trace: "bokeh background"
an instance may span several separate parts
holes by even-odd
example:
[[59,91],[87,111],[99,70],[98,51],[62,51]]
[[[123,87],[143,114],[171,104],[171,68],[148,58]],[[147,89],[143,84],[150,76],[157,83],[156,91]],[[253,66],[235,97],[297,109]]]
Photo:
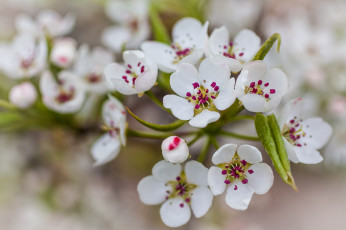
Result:
[[[306,108],[311,116],[321,116],[334,126],[334,134],[330,143],[323,151],[325,161],[317,165],[293,165],[293,173],[300,192],[295,192],[277,177],[272,188],[267,194],[254,196],[247,211],[235,211],[226,206],[222,195],[214,198],[213,206],[206,216],[198,220],[194,218],[185,226],[179,229],[217,230],[226,229],[249,230],[324,230],[329,228],[346,229],[346,122],[346,1],[342,0],[208,0],[203,17],[210,22],[210,29],[223,25],[227,26],[232,35],[244,28],[254,29],[264,40],[273,33],[280,32],[282,36],[282,47],[280,56],[270,56],[272,63],[282,67],[287,73],[290,79],[290,94],[288,99],[301,95],[306,101]],[[168,229],[161,221],[158,213],[159,207],[146,206],[140,202],[136,189],[137,184],[141,178],[151,173],[151,168],[161,157],[160,142],[135,139],[128,140],[128,145],[113,162],[98,168],[92,167],[92,159],[89,152],[90,146],[101,132],[97,131],[74,132],[60,127],[48,130],[0,132],[0,229],[9,230],[66,230],[143,230]],[[105,14],[105,1],[89,0],[0,0],[0,40],[8,40],[15,34],[14,23],[16,15],[24,12],[33,15],[43,9],[53,9],[62,14],[70,12],[77,16],[76,26],[71,35],[79,44],[87,43],[92,46],[101,45],[100,35],[105,28],[113,23]],[[139,102],[130,97],[128,102],[143,119],[164,121],[158,108],[145,98]],[[186,13],[172,10],[163,12],[161,16],[168,27]],[[254,132],[252,125],[247,123],[240,123],[230,128],[243,132]],[[193,155],[198,153],[198,144],[190,150]],[[1,98],[7,98],[7,90],[1,90]],[[2,75],[1,82],[3,88],[8,83]],[[221,141],[241,143],[238,139]],[[134,127],[137,123],[130,119]]]

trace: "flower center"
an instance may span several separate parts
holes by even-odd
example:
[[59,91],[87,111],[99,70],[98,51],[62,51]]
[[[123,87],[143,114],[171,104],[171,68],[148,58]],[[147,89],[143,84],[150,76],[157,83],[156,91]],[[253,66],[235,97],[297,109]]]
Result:
[[186,95],[186,99],[191,103],[195,104],[195,113],[198,113],[207,108],[213,110],[217,110],[212,101],[218,97],[220,87],[216,85],[215,81],[211,83],[210,88],[204,86],[199,84],[200,83],[196,82],[192,84],[194,89],[193,92],[187,92]]
[[101,81],[102,77],[102,75],[94,73],[92,73],[88,75],[87,76],[86,78],[87,82],[92,83],[97,83]]
[[[233,42],[229,42],[229,43],[222,46],[223,45],[219,45],[219,54],[220,54],[226,57],[234,59],[237,59],[243,56],[244,54],[244,49],[240,50],[235,49]],[[242,51],[240,52],[236,54],[237,51]]]
[[[236,181],[240,181],[244,184],[248,183],[245,172],[247,172],[251,174],[255,172],[251,169],[247,169],[252,165],[245,160],[241,160],[238,154],[236,152],[231,162],[222,164],[218,166],[223,169],[221,173],[222,175],[226,175],[226,178],[224,182],[225,184],[229,184]],[[237,190],[237,186],[235,186],[233,190]]]
[[115,124],[113,120],[111,120],[109,125],[105,124],[102,125],[101,128],[103,131],[108,132],[111,137],[115,137],[118,133],[119,135],[120,129],[117,127],[115,127]]
[[271,99],[271,95],[276,93],[276,90],[274,89],[270,89],[268,88],[269,84],[269,82],[267,82],[263,84],[263,82],[262,80],[258,80],[258,82],[251,82],[249,86],[246,86],[244,91],[246,95],[247,94],[256,94],[262,96],[268,101]]
[[21,62],[21,68],[27,70],[33,63],[33,59],[31,58],[27,59],[23,59]]
[[193,48],[183,48],[178,44],[180,43],[174,42],[171,46],[175,52],[176,55],[175,56],[173,63],[176,64],[185,57],[190,54],[193,50]]
[[[302,147],[301,138],[306,136],[307,134],[308,133],[304,132],[302,124],[302,119],[297,119],[297,117],[292,118],[289,122],[285,124],[282,131],[282,135],[286,138],[287,141],[293,145],[298,147]],[[310,137],[312,137],[311,134]],[[306,145],[306,143],[303,144]]]
[[128,63],[127,68],[124,75],[122,77],[123,80],[133,88],[135,87],[135,83],[137,78],[140,74],[144,73],[145,69],[145,66],[140,62],[139,62],[134,66],[133,66],[129,64]]
[[[166,200],[177,197],[182,197],[188,204],[191,200],[192,191],[197,187],[197,186],[186,181],[186,177],[184,172],[182,172],[182,173],[180,176],[176,177],[176,180],[167,182],[166,186],[169,185],[171,186],[171,190],[167,190],[166,193],[167,193]],[[183,209],[184,205],[185,204],[181,203],[180,205]]]

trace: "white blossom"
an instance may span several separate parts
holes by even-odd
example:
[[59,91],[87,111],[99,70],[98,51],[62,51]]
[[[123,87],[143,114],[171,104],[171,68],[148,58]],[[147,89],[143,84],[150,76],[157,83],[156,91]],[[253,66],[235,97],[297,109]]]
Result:
[[304,114],[302,113],[304,104],[302,98],[297,98],[287,103],[283,109],[279,112],[278,120],[288,156],[291,161],[295,163],[316,164],[322,161],[323,159],[318,150],[326,145],[332,134],[332,127],[322,119],[318,117],[316,117],[305,119]]
[[109,99],[103,104],[102,111],[102,116],[104,124],[103,129],[108,132],[103,134],[99,139],[95,141],[91,148],[91,153],[95,161],[94,166],[98,166],[103,165],[111,161],[116,158],[120,151],[121,145],[126,146],[126,138],[125,134],[126,128],[126,114],[125,109],[121,102],[117,99],[115,97],[109,96]]
[[189,148],[185,141],[182,139],[176,136],[170,136],[163,141],[161,147],[162,149],[162,153],[165,160],[172,163],[183,163],[189,156]]
[[245,65],[237,79],[235,86],[235,90],[237,97],[242,103],[247,110],[253,112],[267,112],[271,111],[276,108],[279,104],[283,95],[285,95],[288,89],[288,83],[286,75],[281,69],[275,68],[268,70],[266,64],[262,61],[257,60],[249,63]]
[[66,68],[70,66],[73,62],[75,57],[76,51],[76,41],[71,38],[65,37],[63,38],[59,38],[54,41],[50,56],[50,59],[52,63],[58,67],[62,68]]
[[32,83],[28,82],[23,82],[23,83],[13,86],[9,94],[9,99],[12,104],[22,109],[28,108],[29,107],[36,101],[37,97],[37,92],[35,88]]
[[213,196],[209,188],[207,179],[208,169],[200,163],[196,161],[190,161],[186,163],[184,172],[180,164],[172,164],[164,160],[157,163],[152,170],[152,175],[144,178],[138,184],[137,189],[140,199],[144,204],[151,205],[157,205],[163,203],[160,209],[160,215],[163,222],[170,227],[178,227],[187,223],[191,216],[191,208],[195,217],[198,218],[203,217],[212,205]]
[[112,53],[100,47],[96,47],[90,51],[88,44],[83,44],[79,49],[76,56],[74,67],[74,71],[80,78],[82,83],[88,92],[94,92],[100,94],[104,93],[108,91],[106,80],[104,76],[104,68],[113,61],[113,57]]
[[208,22],[203,25],[196,19],[187,17],[179,20],[174,26],[172,30],[172,42],[170,46],[166,44],[160,42],[154,41],[147,41],[142,43],[141,48],[144,52],[156,62],[160,70],[164,72],[170,73],[174,71],[178,68],[178,63],[185,63],[196,64],[202,57],[206,48],[207,44],[208,37],[207,32],[208,26]]
[[217,166],[212,166],[209,170],[208,177],[208,181],[210,188],[214,195],[218,195],[224,192],[228,184],[226,199],[226,204],[235,209],[242,210],[246,210],[254,193],[259,194],[265,194],[272,186],[274,178],[271,168],[266,163],[261,163],[262,159],[262,156],[259,150],[255,147],[248,145],[243,145],[239,146],[235,144],[225,144],[216,151],[212,158],[212,163]]
[[220,116],[219,112],[228,108],[235,100],[234,86],[235,82],[234,78],[230,78],[230,70],[226,64],[218,63],[213,62],[211,59],[206,59],[199,65],[199,72],[193,65],[186,63],[180,64],[176,72],[171,75],[170,81],[171,87],[177,95],[166,95],[163,99],[164,107],[171,109],[174,116],[182,120],[190,120],[189,123],[191,126],[203,128],[210,123],[218,120]]
[[127,51],[123,52],[124,66],[117,63],[112,63],[108,65],[105,69],[104,73],[107,80],[111,86],[121,93],[126,95],[137,94],[144,92],[152,88],[156,82],[158,71],[157,65],[144,55],[143,51],[135,50]]

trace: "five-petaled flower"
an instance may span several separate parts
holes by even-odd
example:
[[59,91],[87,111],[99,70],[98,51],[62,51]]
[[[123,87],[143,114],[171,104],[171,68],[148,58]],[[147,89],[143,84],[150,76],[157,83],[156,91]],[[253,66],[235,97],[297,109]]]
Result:
[[140,181],[137,188],[139,195],[141,201],[148,205],[156,205],[163,203],[160,209],[160,215],[163,222],[170,227],[178,227],[187,223],[191,216],[191,208],[195,217],[199,218],[206,214],[212,204],[213,196],[209,188],[207,179],[208,169],[200,163],[196,161],[190,161],[186,163],[184,172],[180,164],[172,164],[163,160],[154,165],[152,172],[152,176],[147,176]]
[[288,89],[288,83],[286,75],[281,69],[275,68],[268,70],[266,64],[262,61],[257,60],[249,63],[245,65],[237,79],[235,86],[235,90],[237,97],[242,103],[247,110],[253,112],[267,112],[271,111],[276,108],[279,104],[283,95],[285,95]]
[[235,37],[233,41],[234,42],[230,41],[228,31],[225,26],[215,29],[212,33],[209,40],[208,52],[208,56],[212,57],[217,61],[227,63],[230,68],[233,72],[237,72],[241,70],[243,64],[250,62],[256,53],[260,48],[260,39],[253,31],[246,29],[239,32]]
[[125,109],[121,102],[117,99],[109,95],[109,99],[103,104],[102,111],[102,116],[104,123],[102,129],[107,132],[101,136],[91,147],[91,153],[95,161],[94,166],[99,166],[107,163],[116,158],[120,151],[122,145],[125,146],[126,142],[126,137],[125,133],[126,129],[126,116]]
[[281,133],[283,137],[287,153],[290,160],[295,163],[316,164],[322,161],[324,159],[317,150],[321,149],[322,147],[326,145],[332,134],[332,127],[321,118],[315,117],[306,119],[304,118],[303,109],[304,104],[302,98],[298,98],[288,102],[280,112],[278,118],[279,125],[281,129]]
[[196,64],[202,57],[204,53],[207,43],[208,35],[207,36],[208,21],[203,25],[196,19],[187,17],[180,20],[175,24],[172,30],[172,37],[173,41],[170,46],[166,44],[154,41],[147,41],[142,43],[141,48],[144,52],[156,62],[160,70],[164,72],[170,73],[174,71],[178,68],[178,63],[185,63]]
[[157,78],[158,70],[157,65],[144,55],[144,53],[138,50],[134,50],[132,51],[126,51],[123,53],[124,65],[121,65],[117,63],[112,63],[108,65],[105,69],[104,73],[107,80],[110,84],[112,86],[121,93],[126,95],[137,94],[143,93],[153,87],[155,83]]
[[227,109],[235,100],[234,86],[235,82],[234,78],[230,78],[230,71],[227,65],[213,62],[211,59],[207,58],[199,65],[199,73],[193,65],[186,63],[179,64],[178,70],[171,75],[170,82],[172,89],[179,96],[173,95],[166,95],[163,99],[163,103],[165,107],[171,109],[173,115],[182,120],[190,120],[189,123],[191,126],[203,128],[210,123],[218,120],[220,116],[219,111]]
[[218,195],[224,192],[227,185],[229,185],[227,190],[226,199],[226,204],[235,209],[246,210],[252,197],[253,193],[260,194],[264,194],[271,188],[274,179],[272,170],[266,163],[260,163],[262,160],[262,156],[259,150],[253,146],[247,145],[238,146],[235,144],[225,144],[216,151],[212,158],[212,163],[218,166],[212,166],[209,170],[208,177],[208,181],[210,188],[214,195]]

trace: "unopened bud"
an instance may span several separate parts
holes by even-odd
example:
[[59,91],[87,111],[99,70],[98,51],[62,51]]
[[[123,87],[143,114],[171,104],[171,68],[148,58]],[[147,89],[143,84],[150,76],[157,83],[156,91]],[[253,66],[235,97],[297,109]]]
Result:
[[36,101],[37,97],[37,93],[35,88],[32,84],[28,82],[25,82],[18,85],[15,85],[11,90],[9,94],[9,99],[12,104],[20,108],[24,109],[29,107]]
[[184,140],[176,136],[170,136],[163,141],[162,144],[161,149],[162,147],[162,153],[165,160],[172,163],[183,163],[189,156],[189,150],[188,146]]
[[76,51],[76,41],[71,38],[62,38],[55,41],[54,42],[53,47],[51,53],[51,62],[55,65],[62,68],[66,68],[70,66],[74,60]]

